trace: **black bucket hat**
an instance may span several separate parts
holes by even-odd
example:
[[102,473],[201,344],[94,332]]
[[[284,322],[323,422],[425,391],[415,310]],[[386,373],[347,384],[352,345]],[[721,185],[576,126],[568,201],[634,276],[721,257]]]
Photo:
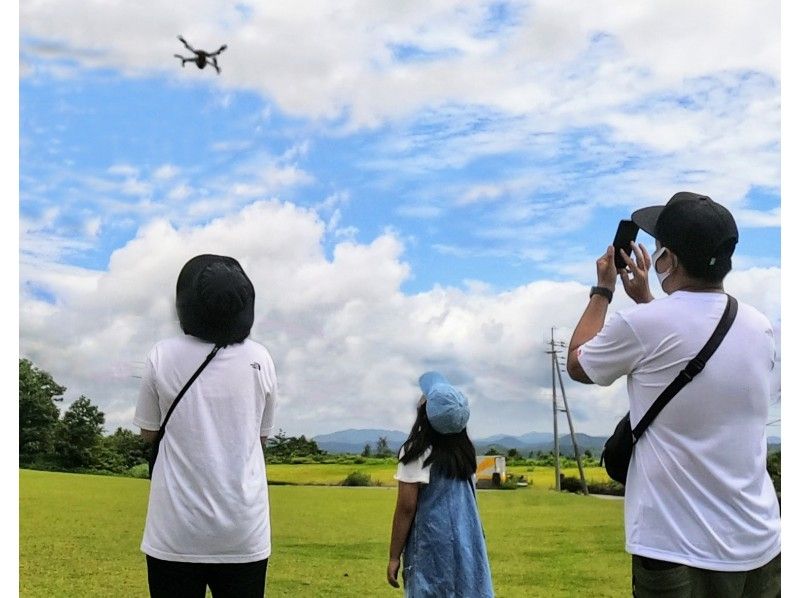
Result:
[[738,230],[733,216],[725,207],[706,196],[691,192],[682,191],[673,195],[666,205],[646,207],[633,212],[631,220],[663,245],[671,250],[694,272],[701,275],[712,275],[716,272],[728,272],[731,267],[731,258],[738,240]]
[[183,267],[178,277],[176,291],[176,306],[181,329],[185,333],[222,346],[243,342],[249,336],[254,320],[254,304],[255,294],[254,287],[237,260],[231,257],[208,254],[194,256]]

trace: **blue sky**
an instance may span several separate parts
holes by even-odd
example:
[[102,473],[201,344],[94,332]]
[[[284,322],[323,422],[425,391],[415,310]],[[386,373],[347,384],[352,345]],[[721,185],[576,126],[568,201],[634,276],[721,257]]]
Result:
[[[176,329],[169,296],[178,268],[196,252],[226,253],[239,258],[257,283],[261,314],[253,333],[274,355],[284,391],[279,423],[291,433],[323,433],[347,427],[408,427],[416,375],[435,364],[463,383],[475,402],[474,435],[548,429],[549,370],[542,351],[551,326],[567,341],[594,276],[594,261],[613,237],[617,221],[641,206],[662,203],[680,189],[704,192],[732,209],[741,231],[730,288],[766,313],[780,330],[781,217],[780,3],[705,3],[700,7],[658,1],[628,12],[617,3],[600,2],[593,13],[554,2],[495,2],[359,3],[339,11],[335,2],[295,3],[290,7],[177,2],[169,12],[152,2],[117,8],[62,0],[20,6],[19,154],[20,282],[20,350],[68,387],[68,400],[86,393],[106,411],[109,429],[130,424],[138,369],[153,342]],[[624,408],[624,385],[607,390],[568,385],[579,431],[603,435]],[[229,44],[220,58],[221,74],[178,63],[179,35],[206,50]]]
[[[174,82],[169,75],[132,79],[101,69],[62,82],[34,77],[20,81],[22,218],[42,219],[54,206],[62,211],[48,229],[76,242],[91,236],[86,245],[64,257],[67,263],[93,269],[107,269],[110,253],[130,239],[146,217],[137,216],[139,202],[153,203],[148,215],[169,214],[171,209],[157,205],[181,188],[168,178],[161,184],[145,181],[167,165],[184,173],[183,185],[211,180],[268,156],[276,159],[302,146],[291,164],[306,175],[296,185],[281,191],[280,198],[305,206],[315,206],[336,195],[342,196],[338,222],[340,235],[328,239],[328,248],[345,234],[363,244],[390,227],[414,241],[406,250],[415,274],[402,288],[415,293],[437,284],[460,286],[467,279],[477,279],[504,290],[542,276],[558,276],[554,263],[573,252],[597,252],[596,231],[612,235],[616,221],[648,200],[625,196],[617,180],[636,170],[655,169],[670,157],[651,153],[637,144],[615,144],[603,127],[528,133],[543,140],[466,157],[448,154],[448,145],[458,146],[481,134],[489,135],[513,129],[515,119],[481,107],[459,107],[370,130],[341,133],[326,123],[318,126],[286,116],[258,94],[245,91],[220,94],[208,72],[199,72],[193,81]],[[779,265],[780,230],[772,226],[750,226],[738,250],[761,265]],[[773,185],[751,185],[740,204],[758,213],[779,208],[779,189]],[[131,217],[119,223],[106,209],[109,201]],[[564,210],[583,212],[579,222],[562,222]],[[677,173],[686,181],[703,174],[700,170]],[[660,100],[654,99],[634,109],[645,112]],[[666,99],[673,105],[690,104],[681,97]],[[243,182],[258,177],[253,172],[242,175]],[[545,176],[533,176],[531,166]],[[777,157],[777,148],[764,147]],[[596,151],[583,152],[587,143]],[[595,187],[608,192],[603,198]]]

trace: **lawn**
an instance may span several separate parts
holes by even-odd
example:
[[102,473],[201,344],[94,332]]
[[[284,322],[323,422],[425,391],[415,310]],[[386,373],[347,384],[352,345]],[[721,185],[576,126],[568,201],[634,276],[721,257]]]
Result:
[[[138,548],[144,520],[149,481],[144,480],[20,470],[20,596],[30,597],[68,597],[147,596],[144,560]],[[484,524],[497,597],[621,596],[629,592],[629,561],[623,550],[622,501],[557,493],[535,486],[512,491],[479,491],[478,500]],[[274,548],[268,572],[268,596],[400,597],[403,593],[390,587],[383,581],[395,492],[392,488],[359,488],[277,485],[270,488]],[[270,475],[276,475],[277,466],[270,466]],[[344,476],[355,468],[344,466]]]

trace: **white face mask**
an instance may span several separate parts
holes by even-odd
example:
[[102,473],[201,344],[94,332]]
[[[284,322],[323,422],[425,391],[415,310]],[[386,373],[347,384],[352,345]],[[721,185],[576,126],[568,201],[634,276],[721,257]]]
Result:
[[656,264],[657,262],[667,249],[666,247],[662,247],[653,253],[651,258],[653,266],[660,284],[663,289],[663,284],[667,277],[674,271],[674,267],[670,266],[667,270],[663,272],[658,272]]

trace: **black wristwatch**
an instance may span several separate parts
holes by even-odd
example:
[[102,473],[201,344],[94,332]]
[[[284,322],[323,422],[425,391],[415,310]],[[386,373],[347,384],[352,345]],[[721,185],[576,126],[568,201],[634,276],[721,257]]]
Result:
[[593,295],[598,294],[606,298],[610,304],[612,300],[613,296],[613,292],[607,288],[598,286],[592,286],[590,292],[590,299]]

